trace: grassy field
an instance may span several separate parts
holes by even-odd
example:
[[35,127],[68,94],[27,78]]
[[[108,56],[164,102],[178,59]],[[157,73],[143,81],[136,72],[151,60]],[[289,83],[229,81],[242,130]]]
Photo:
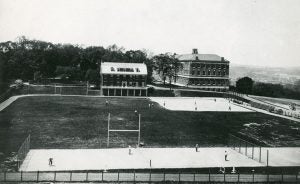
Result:
[[[0,113],[0,160],[2,160],[18,149],[22,142],[29,133],[31,134],[31,148],[101,148],[106,147],[107,131],[107,116],[109,111],[111,114],[111,128],[118,129],[126,128],[129,129],[137,128],[138,123],[138,119],[133,110],[137,110],[142,115],[141,132],[141,140],[148,147],[188,147],[193,146],[197,143],[201,146],[223,146],[227,144],[228,133],[241,134],[267,144],[275,146],[300,146],[300,125],[294,122],[280,118],[254,112],[185,112],[171,111],[164,109],[155,102],[153,108],[149,109],[148,104],[153,102],[147,99],[129,98],[105,98],[53,96],[51,97],[30,97],[20,98]],[[137,140],[137,133],[111,133],[111,147],[124,147],[136,144]],[[105,103],[106,99],[111,104],[107,107]]]

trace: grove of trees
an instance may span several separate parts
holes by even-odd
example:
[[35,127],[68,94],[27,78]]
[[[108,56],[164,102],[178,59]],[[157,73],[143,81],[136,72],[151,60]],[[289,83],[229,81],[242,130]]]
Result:
[[33,80],[38,80],[48,78],[53,78],[59,76],[68,80],[99,82],[99,67],[101,66],[101,62],[123,62],[146,63],[148,70],[148,80],[151,81],[153,68],[153,62],[146,51],[142,50],[133,50],[125,51],[124,48],[113,45],[106,48],[99,46],[81,47],[83,46],[68,44],[54,44],[50,42],[35,40],[30,40],[23,36],[18,38],[17,41],[9,41],[0,43],[0,77],[1,89],[4,89],[12,80],[21,79],[24,81]]
[[251,79],[252,78],[246,77],[244,77],[237,80],[235,90],[240,93],[256,95],[261,96],[266,96],[270,97],[283,98],[300,99],[300,80],[298,81],[293,85],[285,86],[281,84],[274,84],[270,83],[256,82]]

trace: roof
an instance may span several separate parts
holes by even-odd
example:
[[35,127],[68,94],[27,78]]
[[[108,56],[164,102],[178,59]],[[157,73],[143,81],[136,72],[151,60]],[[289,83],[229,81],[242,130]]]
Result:
[[[227,62],[229,61],[224,59],[223,61],[222,61],[222,57],[219,56],[215,54],[181,54],[183,55],[178,55],[176,56],[178,60],[183,61],[197,61],[195,60],[204,61],[209,61],[223,62]],[[198,60],[197,58],[198,56]]]
[[107,74],[111,74],[128,75],[147,75],[147,69],[146,64],[142,63],[126,63],[108,62],[104,62],[102,63],[101,64],[101,69],[100,73]]

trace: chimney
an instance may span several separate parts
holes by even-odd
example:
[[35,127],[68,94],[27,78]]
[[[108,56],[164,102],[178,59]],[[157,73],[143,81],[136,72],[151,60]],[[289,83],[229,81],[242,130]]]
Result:
[[224,57],[221,57],[221,61],[224,62]]
[[198,54],[198,51],[195,47],[192,51],[192,54]]

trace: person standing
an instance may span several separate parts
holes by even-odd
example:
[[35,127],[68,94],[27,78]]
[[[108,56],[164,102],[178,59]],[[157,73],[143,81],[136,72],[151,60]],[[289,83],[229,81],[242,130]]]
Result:
[[228,154],[226,150],[225,152],[225,156],[224,154],[225,157],[225,161],[229,161],[228,158]]
[[199,148],[198,144],[196,144],[195,147],[196,152],[198,152],[198,148]]
[[132,153],[132,150],[130,144],[128,147],[129,151],[129,155],[133,154]]
[[53,164],[53,158],[49,158],[49,166],[52,166]]

